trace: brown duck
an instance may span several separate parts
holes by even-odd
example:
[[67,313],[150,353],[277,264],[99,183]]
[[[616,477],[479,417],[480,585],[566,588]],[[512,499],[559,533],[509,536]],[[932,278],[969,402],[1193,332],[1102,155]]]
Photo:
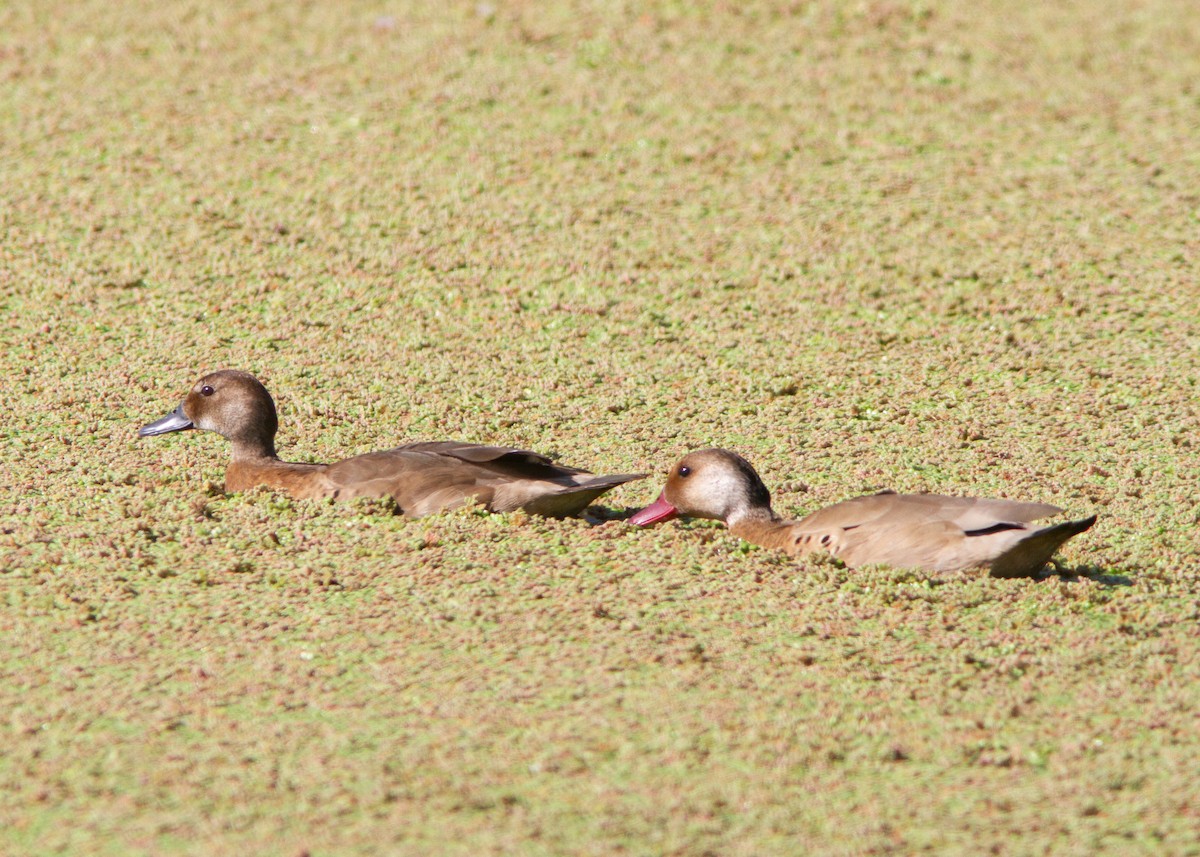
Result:
[[899,494],[891,491],[850,499],[817,511],[799,521],[783,520],[771,509],[769,490],[747,460],[726,449],[709,449],[691,453],[673,467],[659,499],[630,518],[631,523],[645,526],[681,515],[721,520],[741,539],[796,555],[825,550],[851,567],[874,564],[947,573],[977,568],[988,569],[994,577],[1023,577],[1037,573],[1065,541],[1093,526],[1096,516],[1039,528],[1031,522],[1063,511],[1049,504],[951,496]]
[[258,379],[244,371],[222,370],[203,376],[174,412],[139,429],[140,437],[196,428],[216,432],[232,442],[232,459],[226,471],[225,490],[236,493],[259,485],[279,489],[298,499],[323,498],[339,499],[392,497],[402,513],[415,517],[476,503],[495,513],[521,509],[534,514],[556,517],[578,514],[605,491],[647,474],[594,475],[586,471],[556,464],[544,455],[524,450],[451,441],[413,443],[328,464],[293,463],[280,460],[273,445],[278,423],[274,400]]

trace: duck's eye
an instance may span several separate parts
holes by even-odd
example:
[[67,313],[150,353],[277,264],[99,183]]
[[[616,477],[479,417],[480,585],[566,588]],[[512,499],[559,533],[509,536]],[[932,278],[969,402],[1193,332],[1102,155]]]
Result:
[[200,391],[201,395],[206,397],[210,396],[214,394],[214,388],[210,385],[204,385]]
[[690,467],[686,466],[682,466],[678,468],[678,473],[680,477],[685,478],[691,475],[692,471]]

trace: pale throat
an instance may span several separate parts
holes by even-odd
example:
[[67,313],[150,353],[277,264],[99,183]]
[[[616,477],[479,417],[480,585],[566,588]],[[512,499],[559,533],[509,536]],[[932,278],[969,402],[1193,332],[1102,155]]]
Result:
[[752,507],[746,502],[736,505],[725,518],[726,524],[731,527],[744,523],[772,523],[781,520],[771,507]]

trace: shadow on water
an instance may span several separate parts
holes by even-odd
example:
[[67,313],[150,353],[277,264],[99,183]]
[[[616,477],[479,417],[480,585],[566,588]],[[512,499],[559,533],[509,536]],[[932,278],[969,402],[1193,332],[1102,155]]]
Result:
[[1052,562],[1043,573],[1041,579],[1055,579],[1066,582],[1076,582],[1085,580],[1106,586],[1132,586],[1135,580],[1127,575],[1115,573],[1108,569],[1090,564],[1071,565],[1064,563]]

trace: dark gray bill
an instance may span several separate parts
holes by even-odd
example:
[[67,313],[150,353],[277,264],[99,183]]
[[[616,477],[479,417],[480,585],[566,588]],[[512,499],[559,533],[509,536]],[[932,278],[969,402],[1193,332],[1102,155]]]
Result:
[[160,419],[141,427],[138,432],[139,437],[144,437],[158,435],[176,431],[192,429],[194,427],[192,422],[183,412],[182,402],[175,410]]

